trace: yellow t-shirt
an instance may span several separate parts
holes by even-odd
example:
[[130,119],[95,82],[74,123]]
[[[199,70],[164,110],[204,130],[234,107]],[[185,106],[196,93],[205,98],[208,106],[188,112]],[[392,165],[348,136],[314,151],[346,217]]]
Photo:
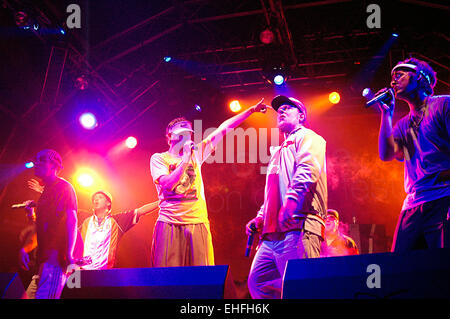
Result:
[[211,141],[207,139],[198,144],[193,152],[190,162],[185,169],[178,183],[171,189],[163,189],[158,181],[160,177],[169,174],[174,171],[181,161],[181,157],[177,157],[172,155],[167,152],[153,154],[150,161],[151,174],[157,190],[160,202],[159,203],[160,208],[158,221],[177,224],[189,224],[208,223],[208,217],[203,183],[201,173],[201,166],[208,156],[212,153],[213,149]]

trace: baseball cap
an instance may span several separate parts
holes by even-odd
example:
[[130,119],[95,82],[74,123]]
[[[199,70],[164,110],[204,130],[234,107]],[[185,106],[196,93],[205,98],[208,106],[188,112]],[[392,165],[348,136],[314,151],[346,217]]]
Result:
[[63,168],[62,163],[62,159],[59,153],[54,150],[50,149],[45,149],[40,151],[39,151],[36,156],[36,158],[37,162],[40,158],[45,157],[58,166],[59,170]]
[[328,209],[327,212],[327,216],[334,216],[338,221],[339,219],[339,215],[337,211],[333,209]]
[[103,194],[108,200],[112,205],[112,195],[107,191],[103,190],[99,190],[97,191],[92,195],[91,199],[92,201],[94,200],[94,196],[97,194]]
[[288,105],[296,107],[299,111],[305,115],[304,123],[307,123],[307,111],[305,105],[300,101],[292,97],[288,97],[283,95],[278,95],[272,100],[271,104],[272,108],[276,111],[283,105]]

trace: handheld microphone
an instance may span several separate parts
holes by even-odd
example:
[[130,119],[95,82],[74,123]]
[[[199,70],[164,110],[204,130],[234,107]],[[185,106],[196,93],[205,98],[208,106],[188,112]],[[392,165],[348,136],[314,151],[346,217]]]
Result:
[[372,106],[373,104],[380,103],[385,108],[382,103],[387,104],[394,98],[394,93],[392,89],[393,88],[390,88],[388,89],[382,93],[376,95],[368,101],[366,102],[365,106],[368,107]]
[[35,202],[34,201],[29,204],[25,203],[15,204],[10,207],[13,209],[18,209],[28,207],[35,207],[37,206]]
[[[253,242],[254,236],[255,233],[253,233],[248,236],[247,244],[245,252],[245,257],[249,257],[251,250]],[[255,225],[253,224],[249,227],[254,231],[256,231],[257,230]]]

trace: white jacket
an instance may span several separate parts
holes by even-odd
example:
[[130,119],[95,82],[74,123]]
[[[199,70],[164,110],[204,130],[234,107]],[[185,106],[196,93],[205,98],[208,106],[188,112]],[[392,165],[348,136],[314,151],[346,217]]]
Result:
[[[277,232],[283,232],[294,229],[299,229],[303,228],[306,230],[323,237],[327,207],[327,188],[326,165],[326,142],[322,137],[311,130],[302,126],[289,134],[280,146],[271,148],[271,157],[267,170],[264,203],[259,211],[257,216],[263,217],[264,221],[263,234]],[[267,216],[266,207],[268,192],[269,182],[271,174],[278,174],[280,203],[281,205],[285,204],[288,198],[295,200],[298,204],[294,220],[289,222],[287,228],[281,226],[278,220],[274,220],[276,216]]]

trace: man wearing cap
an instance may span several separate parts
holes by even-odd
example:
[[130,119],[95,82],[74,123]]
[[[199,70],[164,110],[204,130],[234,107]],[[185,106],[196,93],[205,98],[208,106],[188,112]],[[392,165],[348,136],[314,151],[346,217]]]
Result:
[[176,118],[169,123],[166,129],[166,135],[170,149],[163,153],[156,153],[152,155],[150,162],[151,173],[158,193],[160,212],[154,229],[153,236],[151,259],[153,267],[186,266],[214,265],[214,256],[201,171],[201,166],[229,130],[238,126],[254,112],[266,112],[266,107],[261,99],[259,103],[238,114],[222,123],[219,127],[200,143],[195,145],[192,139],[192,123],[184,118]]
[[141,216],[154,212],[158,209],[158,202],[149,203],[139,208],[122,213],[116,214],[111,214],[112,202],[112,197],[110,193],[103,190],[99,190],[92,195],[93,210],[94,214],[90,217],[86,218],[80,228],[81,233],[84,243],[83,258],[91,258],[91,263],[83,266],[82,269],[108,269],[114,267],[118,244],[123,234],[137,224]]
[[333,209],[327,209],[327,215],[325,225],[325,239],[322,243],[321,250],[321,256],[324,257],[340,256],[351,255],[355,255],[359,254],[357,246],[354,240],[340,231],[339,215],[337,211]]
[[[36,222],[37,244],[38,249],[37,253],[38,275],[33,276],[32,285],[37,285],[31,297],[41,299],[59,298],[67,279],[66,274],[67,266],[74,263],[74,251],[77,235],[77,200],[75,192],[71,184],[57,175],[62,168],[62,160],[60,155],[54,150],[46,149],[38,153],[34,162],[35,175],[41,179],[45,187],[38,201],[35,210]],[[28,209],[33,212],[34,208],[30,207]]]
[[[436,74],[426,62],[413,58],[397,63],[391,73],[392,78],[391,84],[395,97],[391,102],[381,105],[381,122],[379,136],[379,155],[381,160],[388,161],[395,159],[405,162],[405,190],[407,194],[398,221],[393,241],[392,251],[401,252],[415,249],[449,247],[450,237],[449,219],[450,195],[450,95],[434,96],[433,92],[436,82]],[[395,103],[395,99],[403,100],[409,105],[409,113],[402,118],[392,128],[392,120]]]
[[296,99],[280,95],[274,98],[271,104],[273,109],[277,111],[277,126],[284,135],[285,139],[280,146],[271,148],[271,156],[267,170],[264,202],[256,217],[249,222],[246,227],[246,235],[252,235],[259,231],[261,240],[252,264],[248,280],[248,287],[252,298],[257,299],[263,298],[276,299],[281,297],[281,290],[282,280],[287,261],[291,259],[319,257],[321,244],[324,237],[325,220],[327,208],[327,188],[325,154],[326,146],[325,140],[313,131],[305,127],[307,119],[306,107]]

